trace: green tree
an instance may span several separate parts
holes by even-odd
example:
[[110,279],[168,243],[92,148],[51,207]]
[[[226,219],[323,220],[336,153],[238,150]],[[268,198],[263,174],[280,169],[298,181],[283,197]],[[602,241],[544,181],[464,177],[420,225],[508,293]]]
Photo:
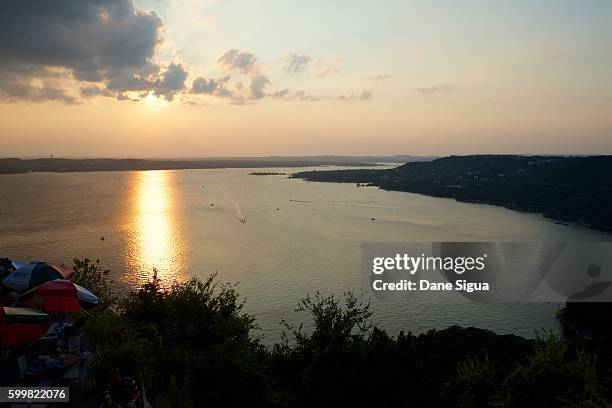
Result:
[[477,357],[468,357],[465,361],[458,364],[456,384],[459,391],[458,406],[464,408],[486,407],[490,406],[494,399],[496,393],[495,374],[495,370],[491,363],[486,353],[482,361]]
[[509,374],[504,383],[504,395],[502,401],[505,407],[555,407],[562,406],[581,407],[607,407],[608,404],[602,395],[602,389],[597,379],[596,364],[595,358],[583,351],[572,352],[569,347],[569,343],[559,340],[553,333],[543,337],[539,337],[535,340],[533,353],[529,356],[526,364],[520,364]]

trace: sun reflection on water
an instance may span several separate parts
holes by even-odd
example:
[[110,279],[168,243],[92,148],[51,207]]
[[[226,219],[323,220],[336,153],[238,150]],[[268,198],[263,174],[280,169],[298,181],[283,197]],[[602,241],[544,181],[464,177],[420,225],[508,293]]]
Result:
[[172,172],[166,171],[144,171],[135,173],[134,187],[130,214],[129,229],[131,233],[128,258],[129,262],[130,276],[125,276],[125,280],[131,283],[141,283],[152,277],[153,268],[157,270],[158,277],[166,284],[184,280],[183,269],[183,253],[185,246],[179,227],[179,217],[175,201],[176,197],[174,189],[174,176]]

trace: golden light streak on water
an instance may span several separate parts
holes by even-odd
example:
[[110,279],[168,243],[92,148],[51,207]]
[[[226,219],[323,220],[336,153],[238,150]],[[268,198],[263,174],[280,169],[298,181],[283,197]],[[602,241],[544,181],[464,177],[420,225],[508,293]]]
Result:
[[150,278],[155,267],[158,277],[166,284],[183,281],[185,277],[183,273],[185,242],[180,232],[177,199],[175,188],[175,174],[170,171],[144,171],[135,173],[130,220],[131,237],[128,258],[132,259],[131,265],[139,265],[139,271],[127,271],[132,276],[125,276],[125,280],[133,282],[143,282]]

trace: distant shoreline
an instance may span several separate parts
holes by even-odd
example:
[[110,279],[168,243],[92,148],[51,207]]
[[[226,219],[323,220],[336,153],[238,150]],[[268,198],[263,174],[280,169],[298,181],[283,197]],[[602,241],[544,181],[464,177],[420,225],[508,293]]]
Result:
[[252,172],[248,174],[252,176],[270,176],[283,175],[287,175],[287,173],[281,172]]
[[308,167],[329,166],[368,167],[378,166],[383,162],[402,164],[406,162],[431,160],[431,157],[402,156],[318,156],[290,157],[273,156],[269,157],[250,157],[240,158],[236,157],[174,160],[138,159],[107,159],[77,159],[55,158],[22,159],[16,158],[0,158],[0,174],[16,174],[34,172],[82,172],[105,171],[171,170],[194,169],[258,168]]
[[378,166],[378,164],[365,162],[339,162],[317,161],[279,161],[223,160],[181,161],[162,160],[120,159],[34,159],[30,160],[12,159],[0,159],[0,174],[18,174],[34,172],[54,172],[59,173],[82,172],[117,171],[175,170],[196,169],[258,168],[308,167],[329,166],[350,166],[369,167]]
[[460,202],[495,205],[522,212],[541,213],[545,217],[557,222],[573,224],[612,233],[612,179],[608,178],[612,171],[612,156],[573,156],[569,157],[498,155],[479,155],[475,156],[452,156],[421,163],[408,163],[393,169],[371,169],[298,172],[290,176],[308,181],[354,183],[359,187],[364,184],[378,187],[384,190],[409,192],[430,196],[455,199]]

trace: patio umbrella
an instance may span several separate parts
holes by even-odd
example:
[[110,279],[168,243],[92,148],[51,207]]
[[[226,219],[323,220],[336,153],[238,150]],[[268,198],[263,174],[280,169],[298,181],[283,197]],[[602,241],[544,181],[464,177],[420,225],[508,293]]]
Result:
[[27,262],[25,262],[16,260],[12,260],[11,262],[15,270],[21,267],[25,266],[29,263]]
[[80,306],[75,285],[70,280],[55,280],[48,281],[25,293],[20,296],[21,300],[21,305],[29,307],[34,307],[45,312],[79,312]]
[[79,285],[75,284],[74,285],[77,291],[77,296],[80,301],[89,303],[95,305],[99,304],[99,300],[97,296],[93,293],[87,289]]
[[16,290],[25,290],[33,288],[45,282],[57,279],[70,279],[74,274],[73,270],[57,263],[45,262],[33,262],[15,270],[3,280],[3,284],[6,286]]
[[43,336],[51,325],[50,316],[37,310],[26,308],[1,307],[0,310],[0,346],[3,348],[9,348],[33,341]]

